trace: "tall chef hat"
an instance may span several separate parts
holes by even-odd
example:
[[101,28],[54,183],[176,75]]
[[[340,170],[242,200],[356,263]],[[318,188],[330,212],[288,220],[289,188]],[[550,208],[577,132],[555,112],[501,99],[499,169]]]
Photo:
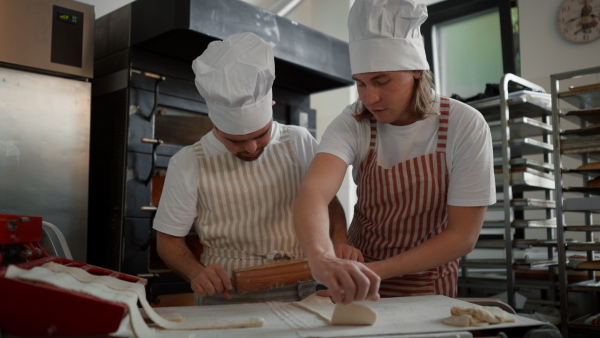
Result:
[[420,26],[428,17],[426,5],[416,4],[411,0],[355,0],[349,14],[348,23],[350,59],[352,74],[371,72],[407,70],[423,70],[430,69],[425,54],[424,46],[421,39]]
[[195,74],[195,83],[198,90],[207,103],[209,113],[209,117],[217,128],[226,133],[234,135],[243,135],[255,132],[267,125],[272,118],[272,85],[275,78],[273,53],[270,45],[254,34],[250,33],[233,34],[222,41],[215,41],[210,43],[204,53],[193,61],[192,68]]

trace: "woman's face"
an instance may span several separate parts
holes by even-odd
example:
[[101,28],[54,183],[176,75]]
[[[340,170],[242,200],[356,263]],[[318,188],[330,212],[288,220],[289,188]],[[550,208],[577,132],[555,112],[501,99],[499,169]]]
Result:
[[356,74],[352,77],[356,83],[360,100],[365,106],[374,116],[379,123],[398,125],[408,125],[415,122],[409,109],[409,105],[413,96],[415,80],[419,78],[423,71],[391,71],[389,72],[375,72]]

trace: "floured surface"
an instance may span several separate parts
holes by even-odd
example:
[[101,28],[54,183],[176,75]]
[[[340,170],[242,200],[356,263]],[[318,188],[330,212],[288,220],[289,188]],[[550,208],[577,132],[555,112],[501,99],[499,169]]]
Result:
[[[214,318],[241,318],[251,316],[265,318],[265,327],[222,330],[188,331],[190,335],[196,333],[196,337],[231,337],[235,338],[262,337],[346,337],[448,332],[465,332],[465,328],[453,327],[443,324],[441,321],[449,317],[451,308],[455,306],[465,306],[472,307],[477,305],[443,296],[419,296],[417,297],[391,298],[382,299],[377,302],[368,302],[371,308],[377,312],[378,316],[377,321],[374,326],[333,326],[313,314],[290,303],[274,302],[270,303],[208,306],[198,306],[163,308],[154,308],[159,314],[177,312],[188,320]],[[488,326],[482,329],[492,329],[516,327],[537,327],[545,323],[524,317],[515,316],[516,322]]]

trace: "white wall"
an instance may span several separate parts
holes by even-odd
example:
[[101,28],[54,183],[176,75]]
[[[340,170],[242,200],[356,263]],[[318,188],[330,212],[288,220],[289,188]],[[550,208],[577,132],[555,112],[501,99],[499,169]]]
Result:
[[88,4],[95,6],[95,13],[96,19],[109,13],[121,7],[136,0],[76,0],[76,1]]
[[521,77],[540,85],[550,92],[550,75],[558,73],[580,69],[600,66],[600,40],[585,44],[579,44],[571,42],[562,37],[557,27],[556,21],[559,8],[563,0],[518,0],[520,27],[521,69]]

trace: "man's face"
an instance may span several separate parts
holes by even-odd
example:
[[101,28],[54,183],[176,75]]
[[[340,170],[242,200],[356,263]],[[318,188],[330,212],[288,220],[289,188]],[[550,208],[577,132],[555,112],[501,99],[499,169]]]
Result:
[[351,77],[355,80],[360,100],[365,106],[374,116],[379,123],[398,125],[407,125],[414,122],[409,107],[414,91],[415,80],[419,78],[422,72],[420,71],[392,71],[388,72],[376,72],[356,74]]
[[213,131],[218,140],[223,143],[228,150],[241,160],[246,161],[253,161],[259,158],[263,152],[265,147],[268,145],[271,139],[271,135],[272,119],[266,126],[255,132],[244,135],[234,135],[225,133],[215,127]]

